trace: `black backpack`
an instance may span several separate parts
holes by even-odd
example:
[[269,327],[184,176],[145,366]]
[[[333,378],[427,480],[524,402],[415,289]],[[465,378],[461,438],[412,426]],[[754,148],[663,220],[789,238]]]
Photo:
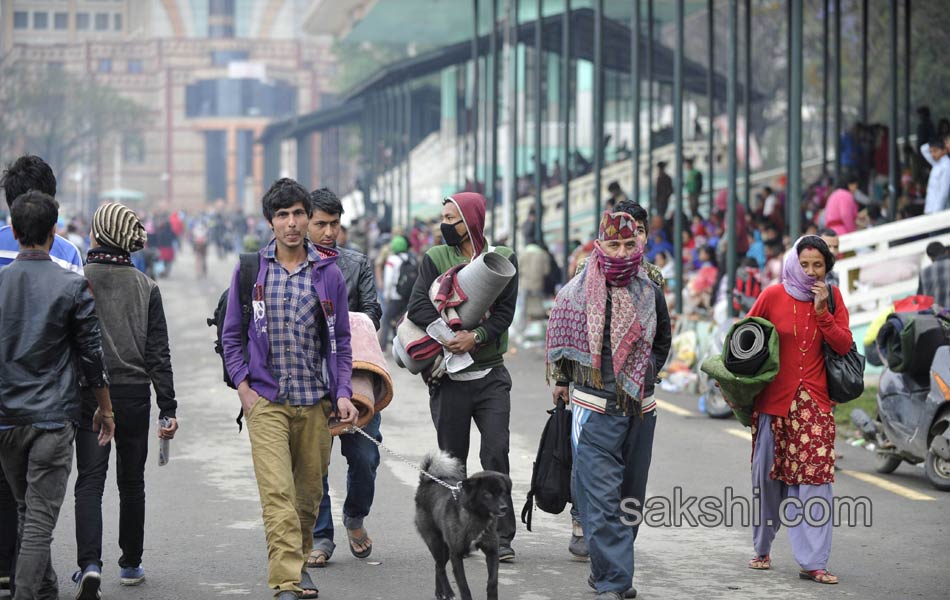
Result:
[[411,295],[413,287],[418,276],[419,265],[415,256],[411,253],[407,253],[407,256],[400,265],[398,275],[395,286],[395,290],[403,300],[408,300]]
[[[252,298],[253,288],[258,276],[260,267],[260,256],[256,253],[241,253],[240,257],[239,276],[239,297],[241,301],[242,337],[242,344],[245,360],[248,360],[248,330],[252,315]],[[230,287],[222,292],[212,317],[207,319],[208,327],[216,327],[216,339],[214,345],[215,352],[219,355],[222,365],[224,382],[232,389],[237,389],[230,377],[224,362],[222,339],[222,333],[227,307]],[[240,429],[242,425],[241,420],[243,412],[236,418]]]
[[522,521],[530,532],[534,503],[540,510],[553,514],[560,514],[571,500],[572,444],[571,438],[572,424],[572,414],[566,410],[564,402],[559,400],[555,408],[547,411],[550,416],[543,431],[536,459],[533,466],[531,485],[521,516]]

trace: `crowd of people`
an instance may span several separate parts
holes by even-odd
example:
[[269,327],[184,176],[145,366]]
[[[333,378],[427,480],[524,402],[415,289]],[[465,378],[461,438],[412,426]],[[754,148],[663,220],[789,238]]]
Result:
[[[591,560],[590,585],[602,600],[633,597],[635,528],[622,524],[620,498],[645,499],[656,418],[653,390],[671,349],[672,323],[668,285],[676,274],[669,218],[671,183],[663,163],[658,164],[653,217],[614,182],[594,240],[577,244],[565,277],[542,239],[536,213],[525,222],[522,253],[485,237],[486,198],[475,191],[446,197],[436,220],[416,219],[408,231],[388,228],[375,219],[352,219],[345,228],[343,204],[330,189],[308,190],[290,178],[277,179],[261,197],[262,219],[251,219],[219,202],[196,216],[168,210],[142,216],[116,202],[99,206],[88,225],[74,220],[59,237],[55,175],[41,158],[26,155],[10,165],[2,177],[12,224],[0,231],[0,299],[0,328],[21,330],[25,314],[42,316],[21,335],[0,337],[0,582],[15,590],[14,598],[55,597],[56,579],[49,549],[75,451],[78,474],[76,485],[77,599],[99,598],[102,576],[102,498],[112,439],[116,444],[122,584],[135,585],[144,581],[145,462],[154,387],[163,440],[173,438],[179,426],[166,321],[156,277],[168,275],[181,242],[188,240],[201,262],[211,246],[225,259],[235,251],[252,252],[253,276],[245,282],[243,260],[234,266],[221,325],[222,359],[247,423],[268,551],[268,585],[280,600],[318,597],[309,569],[325,567],[336,548],[327,474],[331,463],[330,420],[353,425],[359,414],[352,398],[353,343],[349,313],[361,313],[372,322],[384,350],[402,319],[423,330],[444,317],[431,291],[448,286],[459,270],[490,251],[510,262],[517,272],[474,327],[457,329],[441,345],[447,354],[471,356],[471,365],[461,370],[423,369],[439,449],[466,463],[472,422],[479,428],[482,468],[507,474],[512,380],[505,365],[510,331],[519,320],[544,323],[546,374],[554,384],[553,401],[572,404],[574,463],[570,554]],[[823,370],[823,341],[838,353],[851,347],[848,313],[839,291],[832,288],[837,239],[862,217],[838,203],[862,190],[861,174],[848,171],[841,187],[821,202],[802,237],[785,237],[783,183],[760,190],[750,207],[740,206],[734,223],[726,223],[726,193],[716,195],[708,215],[701,214],[702,175],[687,161],[688,225],[682,238],[687,307],[706,313],[730,291],[721,269],[729,227],[735,227],[744,276],[745,311],[775,323],[783,355],[794,355],[800,370],[775,379],[754,406],[753,481],[771,512],[788,496],[831,498],[835,430]],[[366,526],[374,500],[383,419],[377,412],[358,435],[343,435],[339,443],[348,468],[343,517],[347,548],[356,558],[370,557],[374,544]],[[804,524],[789,530],[801,577],[829,585],[838,581],[828,570],[831,529]],[[509,490],[497,527],[499,561],[514,561],[515,516]],[[753,569],[768,569],[775,528],[755,528]],[[798,453],[783,445],[791,429],[816,428],[814,441]],[[943,279],[948,262],[935,262],[921,286]]]

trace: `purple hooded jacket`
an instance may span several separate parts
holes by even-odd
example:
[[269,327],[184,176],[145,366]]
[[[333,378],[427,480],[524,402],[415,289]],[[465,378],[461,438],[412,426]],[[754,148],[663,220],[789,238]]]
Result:
[[[273,401],[277,396],[279,385],[268,369],[269,344],[263,290],[268,269],[262,250],[260,254],[260,269],[252,296],[254,308],[248,334],[248,361],[243,358],[241,316],[239,293],[239,265],[235,268],[231,282],[222,336],[225,365],[233,382],[237,385],[246,380],[252,389],[266,399]],[[326,383],[331,394],[331,402],[335,410],[337,397],[351,398],[352,392],[351,382],[352,364],[351,338],[348,312],[347,291],[342,273],[336,264],[337,256],[333,255],[315,262],[312,271],[312,283],[314,291],[319,299],[326,327],[320,327],[321,341],[320,351],[329,379]]]

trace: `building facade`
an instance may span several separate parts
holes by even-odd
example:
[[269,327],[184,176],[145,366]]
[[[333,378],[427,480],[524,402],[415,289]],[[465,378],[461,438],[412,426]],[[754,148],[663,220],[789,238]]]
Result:
[[[152,207],[166,201],[173,207],[195,210],[218,199],[249,208],[256,205],[264,186],[262,151],[253,143],[270,121],[319,108],[335,69],[328,39],[303,33],[295,16],[303,3],[293,0],[0,0],[2,67],[26,64],[43,66],[94,79],[146,107],[149,116],[139,137],[111,142],[66,172],[65,197],[92,196],[94,201],[105,190],[116,187],[142,192]],[[313,161],[320,161],[319,140],[314,140]]]

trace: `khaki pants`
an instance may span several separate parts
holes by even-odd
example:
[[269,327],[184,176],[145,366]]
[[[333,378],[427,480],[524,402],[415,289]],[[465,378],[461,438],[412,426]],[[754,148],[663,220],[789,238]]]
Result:
[[313,543],[313,530],[323,492],[322,480],[327,471],[330,457],[331,439],[327,423],[330,410],[329,401],[310,407],[295,407],[276,403],[260,398],[246,417],[251,445],[253,462],[260,495],[268,552],[268,586],[279,591],[300,591],[301,574]]

